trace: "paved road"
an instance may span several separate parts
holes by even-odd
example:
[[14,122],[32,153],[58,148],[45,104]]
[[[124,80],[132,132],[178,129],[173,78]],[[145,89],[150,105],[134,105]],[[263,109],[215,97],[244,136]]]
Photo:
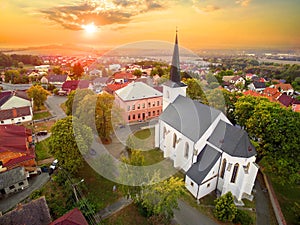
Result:
[[60,119],[65,117],[66,116],[65,112],[61,109],[60,105],[66,101],[67,99],[67,97],[63,96],[57,96],[51,95],[50,97],[49,95],[46,101],[46,105],[48,109],[53,116],[56,116],[56,119]]
[[0,212],[6,212],[15,207],[18,203],[23,201],[25,199],[34,191],[42,187],[50,178],[48,174],[49,173],[43,173],[41,174],[36,176],[29,179],[29,187],[17,193],[6,198],[0,200]]
[[206,216],[202,214],[196,209],[192,207],[183,201],[182,200],[178,200],[178,202],[179,210],[174,210],[174,219],[178,224],[183,225],[217,225],[219,224],[215,222]]
[[270,224],[270,214],[269,207],[270,209],[268,193],[263,191],[260,183],[257,179],[255,183],[256,195],[256,224],[259,225],[266,225]]

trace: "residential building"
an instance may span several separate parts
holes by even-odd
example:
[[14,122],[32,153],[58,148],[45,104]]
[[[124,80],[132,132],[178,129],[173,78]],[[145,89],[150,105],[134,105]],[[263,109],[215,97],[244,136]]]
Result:
[[15,225],[49,225],[51,222],[51,218],[48,206],[45,198],[44,196],[34,200],[33,200],[26,204],[20,204],[13,210],[1,216],[0,217],[0,224],[10,225],[14,224]]
[[27,106],[22,107],[14,108],[10,109],[0,110],[0,123],[1,125],[8,124],[16,124],[25,122],[32,121],[33,117],[33,113],[31,107]]
[[284,93],[289,96],[292,96],[294,92],[294,90],[292,86],[290,85],[292,84],[288,84],[280,83],[278,84],[273,85],[270,87],[273,87],[277,89],[282,93]]
[[142,82],[132,82],[126,86],[116,91],[115,92],[115,102],[119,107],[123,109],[123,118],[125,122],[132,122],[137,121],[148,120],[157,117],[161,114],[162,110],[162,93],[146,84]]
[[248,88],[253,91],[260,92],[262,92],[266,87],[265,82],[260,82],[254,81],[254,82],[248,85]]
[[164,84],[163,95],[163,111],[155,128],[155,146],[160,148],[163,152],[165,158],[172,159],[174,167],[185,171],[185,186],[197,200],[214,191],[222,195],[230,191],[235,197],[236,203],[243,204],[241,201],[243,198],[252,199],[252,191],[258,170],[258,167],[255,162],[257,153],[248,136],[245,131],[232,125],[225,115],[220,111],[209,106],[205,105],[186,97],[186,85],[180,81],[178,41],[176,33],[174,50],[169,81]]
[[57,219],[48,225],[88,225],[88,224],[85,218],[81,212],[78,208],[74,208],[74,209],[65,214],[61,217]]

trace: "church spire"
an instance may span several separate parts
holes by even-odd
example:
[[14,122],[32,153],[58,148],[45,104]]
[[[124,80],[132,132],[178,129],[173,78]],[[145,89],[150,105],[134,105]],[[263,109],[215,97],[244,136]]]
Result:
[[173,52],[172,63],[170,73],[170,80],[176,83],[180,83],[180,67],[179,56],[178,39],[178,31],[176,26],[176,32],[175,43]]

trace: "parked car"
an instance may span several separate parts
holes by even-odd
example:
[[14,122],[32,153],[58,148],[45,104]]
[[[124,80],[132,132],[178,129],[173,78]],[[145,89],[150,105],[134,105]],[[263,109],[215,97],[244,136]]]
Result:
[[35,134],[38,136],[44,136],[48,134],[47,130],[43,130],[45,131],[40,131]]
[[57,167],[58,161],[56,158],[51,164],[49,168],[53,170],[55,170]]

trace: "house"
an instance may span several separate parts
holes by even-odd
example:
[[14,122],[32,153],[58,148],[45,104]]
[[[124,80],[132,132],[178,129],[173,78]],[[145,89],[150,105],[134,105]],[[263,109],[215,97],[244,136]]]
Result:
[[270,87],[273,87],[277,89],[282,93],[284,93],[289,96],[292,96],[294,92],[294,90],[292,86],[290,85],[292,84],[288,84],[280,83],[278,84],[273,85]]
[[278,98],[278,102],[279,102],[284,106],[288,107],[292,105],[295,101],[295,99],[290,96],[286,95],[287,94],[283,94]]
[[[0,173],[0,197],[3,196],[16,192],[17,192],[26,188],[29,186],[27,178],[24,167],[17,167],[10,170],[6,170],[6,171]],[[2,166],[3,165],[0,165],[1,168]],[[0,163],[1,164],[1,160]]]
[[0,217],[0,224],[13,225],[11,224],[20,225],[30,225],[49,225],[51,222],[51,218],[48,206],[45,197],[40,197],[39,199],[33,200],[28,203],[23,205],[19,204],[15,209],[1,216]]
[[162,110],[162,93],[146,84],[142,82],[133,82],[124,87],[116,91],[115,92],[115,102],[119,107],[123,109],[123,119],[127,122],[131,122],[151,119],[157,117],[161,114]]
[[293,104],[292,106],[292,110],[295,112],[300,112],[300,103],[298,104]]
[[63,83],[67,80],[68,76],[69,75],[49,75],[45,78],[47,78],[48,82],[49,83],[56,86],[60,86],[58,87],[62,86]]
[[32,170],[32,168],[36,168],[35,152],[34,149],[31,130],[28,129],[22,126],[12,125],[0,125],[0,158],[2,162],[3,168],[7,168],[7,170],[12,169],[16,167],[25,167],[25,171]]
[[110,94],[114,95],[115,91],[116,91],[128,85],[130,83],[114,83],[112,84],[108,84],[106,85],[108,86],[104,87],[104,91],[105,91]]
[[9,109],[27,106],[31,107],[32,106],[32,102],[31,101],[28,97],[25,91],[6,91],[0,93],[0,110]]
[[257,153],[248,136],[245,131],[232,125],[226,116],[220,111],[204,104],[186,97],[186,85],[180,81],[178,41],[176,33],[175,45],[170,74],[170,80],[164,84],[163,95],[163,111],[159,118],[158,124],[155,125],[155,146],[162,150],[165,158],[171,159],[175,168],[185,171],[185,186],[197,200],[214,191],[222,195],[230,191],[234,196],[237,203],[242,204],[241,199],[246,198],[251,200],[253,196],[251,195],[258,170],[258,166],[255,163]]
[[62,86],[62,91],[66,92],[68,94],[72,91],[77,89],[77,88],[81,89],[90,88],[88,89],[93,89],[90,82],[87,80],[68,80],[64,82]]
[[248,88],[253,91],[260,92],[262,92],[266,87],[265,82],[260,82],[254,81],[254,82],[248,85]]
[[137,77],[133,75],[133,74],[129,72],[125,72],[121,71],[122,72],[116,72],[116,73],[112,75],[114,82],[115,83],[122,83],[131,82],[137,79]]
[[94,69],[90,71],[89,74],[91,76],[103,77],[102,76],[102,71],[100,70]]
[[14,108],[10,109],[0,110],[0,123],[1,125],[8,124],[16,124],[25,122],[32,121],[33,117],[33,113],[31,107],[27,106],[22,107]]
[[70,211],[61,217],[57,219],[48,225],[88,225],[88,224],[85,218],[81,212],[78,208],[74,208],[74,209]]
[[244,87],[245,83],[245,79],[243,77],[239,76],[234,76],[229,82],[234,85],[242,84]]

